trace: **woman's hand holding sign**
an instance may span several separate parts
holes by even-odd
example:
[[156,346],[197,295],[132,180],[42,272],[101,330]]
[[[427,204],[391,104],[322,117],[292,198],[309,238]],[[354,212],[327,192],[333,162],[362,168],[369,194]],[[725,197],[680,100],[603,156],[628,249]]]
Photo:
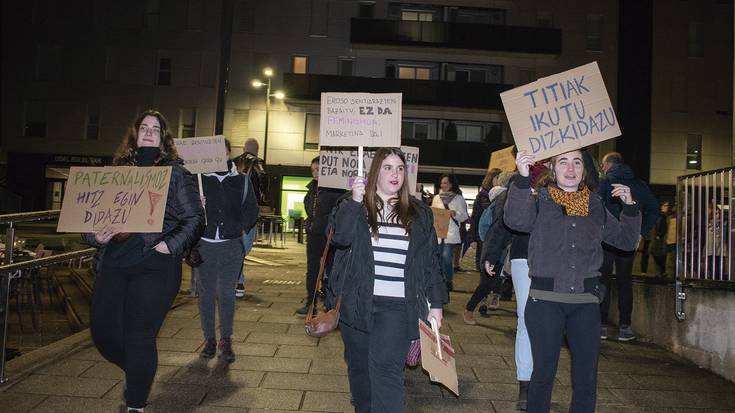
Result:
[[356,178],[352,185],[352,198],[355,202],[362,203],[365,193],[365,180],[362,178]]
[[105,226],[100,230],[95,233],[95,241],[103,245],[106,245],[118,232],[113,227]]
[[516,157],[516,163],[517,169],[519,174],[524,177],[528,177],[529,175],[530,166],[534,164],[534,159],[533,155],[528,155],[526,151],[519,151]]

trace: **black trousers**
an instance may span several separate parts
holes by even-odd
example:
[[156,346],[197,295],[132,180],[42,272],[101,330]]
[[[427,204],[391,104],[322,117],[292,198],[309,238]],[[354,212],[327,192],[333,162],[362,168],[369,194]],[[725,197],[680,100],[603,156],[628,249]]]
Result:
[[650,240],[644,239],[643,244],[643,248],[641,256],[641,263],[640,261],[641,272],[645,274],[647,271],[649,262],[649,258],[650,256],[649,251],[650,245],[652,241]]
[[550,411],[552,392],[558,364],[560,350],[565,332],[571,355],[572,363],[571,367],[573,390],[572,400],[569,412],[574,413],[591,413],[595,411],[598,361],[600,346],[600,323],[598,307],[596,303],[584,304],[569,304],[537,300],[530,296],[525,308],[525,321],[530,340],[533,360],[533,371],[528,396],[528,413],[546,413]]
[[314,292],[317,287],[318,276],[320,265],[320,260],[326,245],[326,236],[317,230],[316,232],[309,232],[307,240],[307,262],[306,285],[307,303],[311,303],[311,301],[314,296]]
[[157,357],[156,338],[164,320],[179,290],[181,279],[181,257],[154,252],[142,262],[126,268],[117,267],[112,260],[104,260],[95,281],[91,312],[91,336],[101,355],[125,371],[127,387],[127,407],[144,408],[157,368]]
[[501,264],[498,268],[494,268],[495,272],[495,276],[491,277],[486,273],[484,267],[480,269],[479,283],[466,305],[466,310],[473,312],[479,303],[492,292],[500,294],[502,285],[502,280],[501,276],[503,267]]
[[401,300],[396,300],[376,298],[373,307],[373,327],[369,333],[358,330],[340,322],[340,329],[344,343],[344,354],[348,369],[350,389],[356,413],[403,413],[405,408],[405,399],[404,370],[410,339],[407,334],[408,330],[405,302]]
[[607,287],[605,296],[600,306],[600,314],[602,323],[607,323],[610,303],[610,281],[614,265],[615,281],[617,286],[619,318],[619,324],[629,326],[631,323],[631,319],[633,302],[632,283],[632,268],[635,251],[623,251],[609,246],[603,245],[604,257],[601,269],[601,282]]

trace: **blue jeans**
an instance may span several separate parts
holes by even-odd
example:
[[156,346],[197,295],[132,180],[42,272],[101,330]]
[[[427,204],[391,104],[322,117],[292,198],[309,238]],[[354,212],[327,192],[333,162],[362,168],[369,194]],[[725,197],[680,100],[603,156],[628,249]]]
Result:
[[529,275],[528,259],[510,259],[513,284],[516,296],[517,312],[517,331],[515,341],[515,360],[517,371],[517,379],[520,381],[530,381],[533,369],[533,362],[530,342],[524,316],[526,304],[528,299],[531,282]]
[[[251,250],[257,233],[256,229],[257,225],[256,224],[249,232],[245,233],[241,236],[241,240],[243,245],[244,251],[244,256],[247,256]],[[244,266],[244,262],[241,266],[241,269],[239,278],[238,283],[244,285],[245,281]]]
[[454,247],[458,244],[451,244],[444,242],[440,245],[441,251],[441,265],[442,271],[447,282],[452,282],[454,273],[453,259]]

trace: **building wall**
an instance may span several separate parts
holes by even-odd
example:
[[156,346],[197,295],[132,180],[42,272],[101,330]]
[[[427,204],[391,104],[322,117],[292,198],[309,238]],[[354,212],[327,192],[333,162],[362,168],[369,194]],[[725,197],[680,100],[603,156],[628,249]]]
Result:
[[[652,122],[651,131],[651,183],[674,185],[678,176],[698,171],[687,167],[687,136],[691,134],[702,136],[701,170],[710,170],[732,165],[732,123],[733,21],[733,3],[714,0],[690,2],[676,0],[654,1],[653,46]],[[690,56],[688,47],[690,36],[690,26],[694,23],[702,23],[701,56]]]

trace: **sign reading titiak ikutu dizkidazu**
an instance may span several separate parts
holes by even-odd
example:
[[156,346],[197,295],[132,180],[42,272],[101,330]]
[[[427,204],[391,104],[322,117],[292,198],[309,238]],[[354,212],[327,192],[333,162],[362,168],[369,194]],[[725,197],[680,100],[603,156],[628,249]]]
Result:
[[517,148],[535,156],[536,159],[543,159],[622,135],[620,128],[596,61],[582,66],[544,78],[523,86],[501,93],[501,97]]
[[105,227],[111,227],[120,232],[148,233],[161,232],[171,174],[171,167],[145,167],[117,166],[115,167],[71,167],[66,187],[60,216],[57,228],[58,232],[95,232]]

